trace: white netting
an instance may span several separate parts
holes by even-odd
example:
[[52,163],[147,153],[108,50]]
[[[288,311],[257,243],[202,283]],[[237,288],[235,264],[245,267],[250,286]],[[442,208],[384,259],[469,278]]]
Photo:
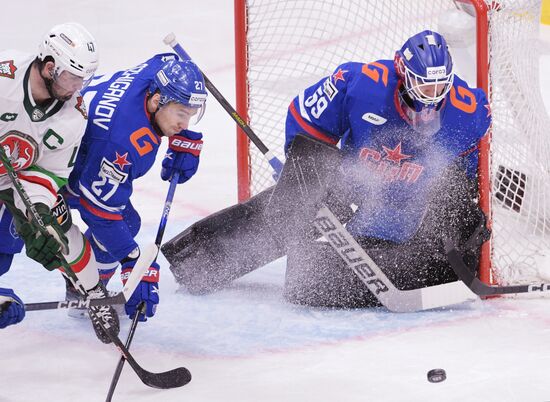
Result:
[[548,276],[544,271],[550,271],[550,258],[545,262],[550,244],[550,193],[549,182],[550,138],[548,132],[550,122],[540,93],[539,80],[539,50],[537,45],[539,40],[540,0],[507,0],[490,9],[490,66],[489,70],[493,126],[493,134],[491,143],[492,167],[493,256],[492,261],[498,281],[508,283]]
[[[440,30],[442,23],[452,23],[459,7],[451,0],[248,0],[247,21],[249,112],[250,125],[255,132],[278,157],[283,159],[284,130],[287,107],[300,90],[314,83],[345,61],[371,61],[383,58],[393,58],[395,52],[408,37],[424,29]],[[550,158],[549,138],[545,127],[550,127],[538,86],[538,37],[540,0],[502,0],[498,3],[488,0],[490,25],[490,68],[491,102],[494,121],[492,142],[493,224],[493,264],[501,282],[512,282],[529,270],[536,272],[545,265],[545,254],[549,243],[548,170],[547,162]],[[252,146],[250,150],[251,166],[251,193],[255,194],[274,183],[271,169],[260,152]],[[475,49],[459,48],[450,43],[458,69],[472,86],[475,59],[467,59],[468,54],[475,57]],[[468,27],[467,14],[460,11],[466,21],[463,29],[474,31]],[[461,39],[464,35],[459,30],[456,38]],[[465,39],[460,46],[465,46],[471,42]]]

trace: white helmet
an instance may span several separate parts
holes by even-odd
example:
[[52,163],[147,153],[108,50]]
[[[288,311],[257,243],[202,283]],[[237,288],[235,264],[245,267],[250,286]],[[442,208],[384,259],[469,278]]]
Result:
[[98,66],[99,58],[96,46],[95,40],[91,34],[80,24],[72,22],[54,26],[48,33],[39,45],[38,54],[39,59],[44,60],[47,56],[51,56],[55,63],[55,68],[54,72],[55,76],[59,76],[62,71],[68,71],[76,76],[84,78],[84,81],[91,79]]

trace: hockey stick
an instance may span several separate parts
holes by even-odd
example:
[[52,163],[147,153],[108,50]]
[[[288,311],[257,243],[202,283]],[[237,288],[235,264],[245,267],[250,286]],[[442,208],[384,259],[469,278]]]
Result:
[[450,239],[445,239],[445,249],[451,266],[459,278],[476,294],[480,296],[490,296],[507,294],[530,293],[537,293],[550,291],[550,284],[546,283],[520,285],[498,286],[492,286],[484,283],[475,276],[473,272],[466,266],[460,253],[454,244]]
[[[127,349],[129,348],[133,338],[141,314],[145,314],[145,302],[141,302],[137,308],[137,312],[132,322],[125,345]],[[111,402],[114,392],[122,371],[124,364],[125,360],[122,356],[118,363],[113,376],[108,393],[106,400],[106,402]]]
[[475,295],[461,281],[457,281],[423,288],[408,290],[398,290],[384,273],[341,223],[328,207],[322,206],[319,210],[313,223],[348,266],[384,306],[395,312],[411,312],[447,306],[477,299]]
[[110,305],[125,304],[130,298],[137,286],[143,276],[156,256],[157,251],[156,248],[148,247],[140,255],[136,264],[132,270],[122,291],[112,296],[99,299],[68,300],[48,302],[25,303],[25,311],[36,311],[56,309],[85,308],[102,305]]
[[[221,105],[233,119],[266,158],[268,162],[274,170],[277,175],[282,171],[283,164],[267,147],[257,136],[246,122],[237,112],[201,70],[207,88]],[[164,37],[164,43],[170,46],[175,51],[178,56],[184,60],[192,60],[191,58],[178,42],[173,32]]]
[[[358,277],[378,299],[381,303],[389,309],[396,312],[409,312],[446,306],[472,300],[476,298],[468,288],[460,281],[418,289],[403,291],[396,288],[377,265],[360,246],[327,206],[323,205],[319,211],[314,222],[317,229],[324,233],[322,229],[317,226],[330,221],[331,225],[324,228],[332,232],[329,243]],[[243,130],[250,139],[264,155],[277,175],[281,173],[283,165],[252,130],[203,73],[206,85],[212,94]],[[164,42],[170,46],[183,60],[192,60],[177,41],[175,35],[171,33],[165,37]],[[347,257],[353,252],[363,261],[365,265],[355,265]],[[351,246],[342,250],[339,242],[343,239]]]
[[[129,363],[143,383],[151,387],[164,389],[178,387],[187,384],[191,378],[189,371],[183,367],[160,373],[154,373],[144,370],[135,360],[128,350],[117,336],[110,331],[100,319],[97,319],[99,324],[115,346],[123,356],[127,359]],[[3,148],[4,147],[0,147],[0,160],[4,166],[16,192],[18,193],[27,210],[31,214],[30,218],[40,232],[46,236],[51,236],[40,217],[20,181]],[[64,257],[62,253],[59,253],[59,257],[62,267],[75,287],[84,298],[88,299],[88,293],[79,281],[76,275]]]
[[[147,259],[143,259],[142,263],[144,266],[148,262],[146,266],[148,268],[154,261],[158,255],[165,230],[171,206],[180,174],[180,172],[175,172],[170,179],[170,185],[163,208],[163,212],[155,240],[155,243],[149,249],[148,253],[150,253]],[[121,356],[114,373],[108,393],[106,401],[110,402],[119,379],[125,362],[125,357]],[[140,314],[145,315],[145,303],[141,302],[137,309],[136,315],[133,320],[127,340],[126,345],[127,350],[130,347]],[[187,383],[191,380],[191,375],[189,371],[189,377]],[[180,154],[175,157],[178,158]]]

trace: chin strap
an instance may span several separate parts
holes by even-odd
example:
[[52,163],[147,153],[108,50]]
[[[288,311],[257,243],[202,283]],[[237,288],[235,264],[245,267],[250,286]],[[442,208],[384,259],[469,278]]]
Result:
[[[160,108],[159,104],[157,107],[155,111],[150,113],[149,112],[150,118],[149,120],[151,125],[154,130],[159,136],[164,137],[166,136],[163,132],[162,130],[156,122],[156,114]],[[154,94],[149,92],[147,96],[146,103],[147,104],[148,102]]]

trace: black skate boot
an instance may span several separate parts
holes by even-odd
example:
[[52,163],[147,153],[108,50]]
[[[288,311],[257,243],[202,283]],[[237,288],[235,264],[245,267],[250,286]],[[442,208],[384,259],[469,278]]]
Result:
[[[113,306],[104,305],[102,306],[98,306],[90,307],[88,311],[93,326],[97,336],[103,343],[111,343],[111,340],[99,323],[100,319],[108,331],[109,330],[111,334],[118,335],[120,328],[118,315]],[[88,291],[90,299],[106,298],[109,295],[105,287],[100,280],[99,283],[93,288]]]

